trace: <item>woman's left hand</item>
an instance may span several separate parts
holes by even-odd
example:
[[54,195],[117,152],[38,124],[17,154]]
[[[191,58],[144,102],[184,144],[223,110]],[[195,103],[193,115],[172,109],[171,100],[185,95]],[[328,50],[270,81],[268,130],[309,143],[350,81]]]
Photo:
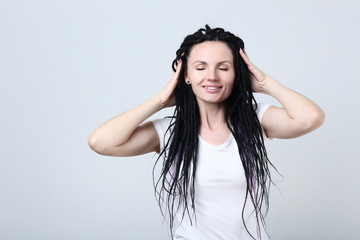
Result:
[[241,48],[240,50],[240,54],[244,61],[247,65],[250,73],[250,76],[252,87],[253,92],[264,93],[266,93],[266,87],[265,89],[266,84],[269,80],[272,77],[270,77],[255,66],[250,60],[246,53]]

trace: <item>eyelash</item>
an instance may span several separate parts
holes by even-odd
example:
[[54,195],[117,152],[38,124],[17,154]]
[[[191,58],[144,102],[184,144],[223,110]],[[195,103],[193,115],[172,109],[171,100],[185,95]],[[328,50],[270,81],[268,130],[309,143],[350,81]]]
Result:
[[[196,70],[203,71],[201,70],[205,70],[205,68],[197,68]],[[218,68],[221,70],[226,71],[229,69],[225,68]]]

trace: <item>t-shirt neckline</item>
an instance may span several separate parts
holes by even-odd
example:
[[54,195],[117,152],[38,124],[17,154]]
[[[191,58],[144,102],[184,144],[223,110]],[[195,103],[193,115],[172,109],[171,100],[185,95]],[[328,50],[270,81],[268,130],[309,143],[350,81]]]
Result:
[[223,143],[219,145],[214,145],[209,143],[203,138],[202,138],[200,134],[198,134],[199,142],[201,142],[205,145],[211,148],[216,149],[222,149],[226,147],[230,143],[233,138],[233,136],[231,133],[227,140]]

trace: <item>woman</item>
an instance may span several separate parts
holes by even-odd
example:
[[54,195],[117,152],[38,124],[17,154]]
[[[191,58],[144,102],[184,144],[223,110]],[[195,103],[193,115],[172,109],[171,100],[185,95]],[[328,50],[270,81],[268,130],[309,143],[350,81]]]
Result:
[[[155,187],[161,186],[156,192],[164,217],[170,221],[171,236],[175,239],[268,239],[264,230],[263,211],[264,203],[267,211],[269,185],[271,181],[268,160],[263,139],[282,138],[294,138],[305,134],[319,127],[324,122],[324,113],[315,103],[298,93],[282,85],[253,65],[244,50],[244,43],[240,38],[220,28],[211,29],[207,24],[206,27],[186,37],[177,52],[177,56],[172,65],[175,73],[164,89],[145,103],[106,122],[93,132],[89,138],[89,146],[100,154],[112,156],[133,156],[156,151],[163,162],[161,175]],[[253,92],[263,93],[271,96],[278,100],[282,107],[271,106],[267,104],[257,104],[253,96]],[[161,109],[175,105],[174,115],[170,118],[144,122],[148,118]],[[178,223],[173,236],[174,220]]]

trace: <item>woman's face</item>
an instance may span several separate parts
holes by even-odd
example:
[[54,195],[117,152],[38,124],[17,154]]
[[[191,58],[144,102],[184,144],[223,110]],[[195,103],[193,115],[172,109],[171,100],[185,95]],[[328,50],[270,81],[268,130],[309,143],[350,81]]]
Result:
[[187,74],[185,80],[190,80],[191,86],[199,104],[206,103],[223,103],[231,94],[233,87],[235,75],[234,65],[232,52],[228,46],[225,43],[217,41],[208,41],[195,45],[192,49],[188,58],[187,65]]

